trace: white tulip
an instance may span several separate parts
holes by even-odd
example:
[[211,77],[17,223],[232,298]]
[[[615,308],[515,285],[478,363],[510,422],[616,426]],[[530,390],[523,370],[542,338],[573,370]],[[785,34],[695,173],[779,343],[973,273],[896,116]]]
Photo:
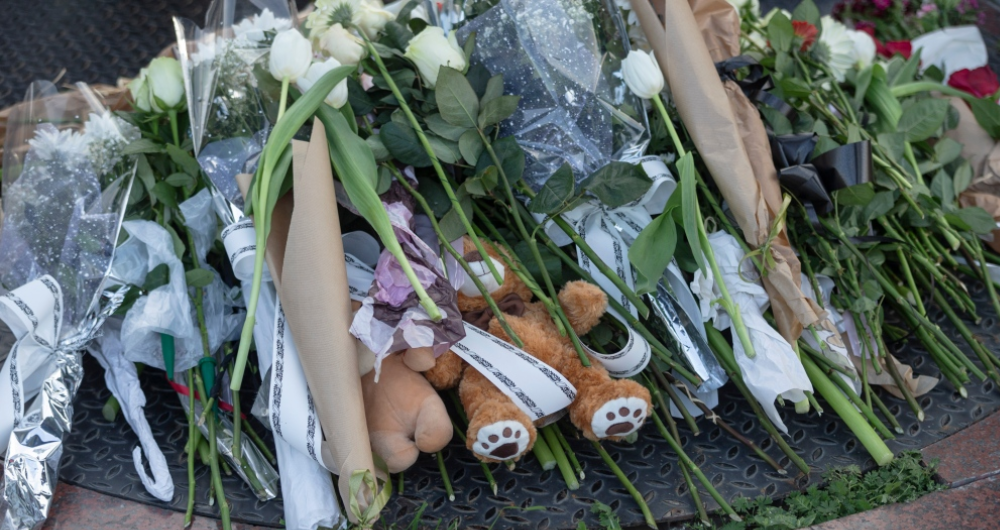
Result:
[[304,75],[309,68],[312,61],[312,47],[309,41],[295,29],[290,29],[277,34],[270,49],[269,66],[270,72],[274,78],[280,81],[287,79],[291,82],[295,82],[299,78]]
[[159,112],[178,109],[183,106],[185,93],[182,67],[176,59],[169,57],[159,57],[152,60],[147,70],[146,83],[151,94],[150,103],[153,110]]
[[[296,84],[303,93],[306,92],[328,72],[343,65],[334,58],[329,58],[322,62],[316,62],[309,66],[305,74],[297,79]],[[337,109],[341,108],[348,101],[348,87],[345,79],[336,85],[332,91],[326,97],[325,102]]]
[[659,94],[664,89],[664,77],[652,52],[648,53],[632,50],[622,62],[622,70],[625,83],[632,92],[644,99],[650,99]]
[[457,70],[464,71],[467,65],[464,50],[458,45],[454,30],[446,38],[442,28],[435,26],[428,26],[412,39],[405,50],[404,56],[416,64],[423,79],[429,88],[434,88],[441,66],[448,66]]
[[348,30],[343,27],[340,23],[336,23],[324,32],[318,39],[318,47],[329,55],[338,60],[341,64],[356,65],[365,57],[366,53],[364,41]]
[[385,26],[389,22],[396,18],[393,14],[368,2],[361,2],[354,11],[352,22],[366,34],[371,39],[375,39]]

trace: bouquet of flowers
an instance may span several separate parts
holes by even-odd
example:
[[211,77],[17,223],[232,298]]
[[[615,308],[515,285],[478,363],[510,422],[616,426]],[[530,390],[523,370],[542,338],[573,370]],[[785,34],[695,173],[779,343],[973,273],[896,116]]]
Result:
[[72,92],[58,93],[52,83],[35,83],[30,87],[25,102],[12,113],[7,132],[3,171],[5,220],[0,242],[0,316],[16,340],[4,360],[0,385],[0,442],[6,450],[3,510],[4,526],[26,529],[44,521],[49,509],[62,455],[62,437],[72,428],[73,398],[82,379],[81,352],[96,335],[102,323],[120,305],[127,290],[106,290],[116,243],[135,172],[136,160],[126,152],[127,146],[139,137],[136,128],[109,112],[88,85],[80,84]]

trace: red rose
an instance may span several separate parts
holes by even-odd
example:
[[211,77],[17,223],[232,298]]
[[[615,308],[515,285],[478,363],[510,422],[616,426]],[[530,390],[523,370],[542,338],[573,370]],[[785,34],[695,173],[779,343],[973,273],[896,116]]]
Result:
[[813,24],[803,21],[792,21],[794,33],[798,37],[802,38],[803,42],[800,51],[806,51],[814,44],[818,36],[818,30]]
[[888,58],[892,58],[895,54],[899,54],[906,59],[910,58],[912,54],[912,45],[910,41],[891,41],[884,44],[884,45],[876,40],[876,44],[879,55]]
[[948,85],[952,87],[969,93],[978,98],[984,98],[994,96],[1000,88],[1000,82],[998,82],[997,76],[988,65],[973,70],[965,69],[954,72],[948,80]]

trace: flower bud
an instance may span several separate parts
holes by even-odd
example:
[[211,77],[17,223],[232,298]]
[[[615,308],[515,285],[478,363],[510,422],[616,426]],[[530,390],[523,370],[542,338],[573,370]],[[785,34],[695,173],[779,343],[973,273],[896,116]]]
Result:
[[295,82],[299,78],[304,75],[309,68],[312,61],[312,47],[309,41],[295,29],[289,29],[276,35],[271,47],[269,61],[269,70],[273,77],[280,81],[287,79],[291,82]]
[[448,66],[457,70],[464,71],[467,65],[464,52],[457,42],[454,31],[446,38],[443,29],[435,26],[428,26],[412,39],[405,50],[404,56],[416,64],[423,79],[430,89],[435,86],[441,66]]
[[664,77],[652,53],[648,53],[632,50],[622,62],[622,71],[625,82],[629,89],[641,98],[650,99],[661,92],[664,87]]
[[[322,62],[316,62],[309,66],[305,74],[297,79],[296,84],[303,93],[307,91],[326,74],[330,71],[343,65],[334,58],[329,58]],[[333,107],[339,109],[348,101],[348,87],[345,79],[336,85],[332,91],[325,97],[325,102]]]
[[340,24],[341,23],[335,23],[320,36],[318,43],[319,47],[329,55],[338,60],[341,64],[350,65],[357,65],[365,55],[365,46],[363,41]]

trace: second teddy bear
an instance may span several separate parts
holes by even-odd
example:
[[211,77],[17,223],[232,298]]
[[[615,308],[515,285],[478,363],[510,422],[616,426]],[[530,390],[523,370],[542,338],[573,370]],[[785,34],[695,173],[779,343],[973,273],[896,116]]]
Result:
[[[583,365],[568,337],[561,336],[542,302],[531,302],[532,294],[517,274],[505,266],[505,260],[491,244],[486,246],[488,256],[481,256],[467,238],[464,246],[465,258],[474,270],[478,270],[511,329],[524,343],[523,350],[563,374],[577,389],[576,398],[568,408],[571,421],[590,440],[610,439],[617,440],[638,430],[651,408],[650,394],[646,388],[632,380],[613,380],[595,357],[590,358],[590,368]],[[433,368],[424,373],[427,379],[440,390],[458,387],[462,404],[469,418],[467,446],[481,460],[489,462],[516,460],[533,446],[536,438],[536,426],[512,400],[476,369],[469,369],[458,355],[450,351],[438,358]],[[583,336],[599,322],[606,309],[607,297],[598,287],[584,281],[574,281],[565,285],[559,295],[559,301],[576,333]],[[465,320],[506,341],[510,339],[471,280],[467,280],[458,297],[458,304]],[[505,280],[499,286],[494,282],[484,259],[491,259]]]

